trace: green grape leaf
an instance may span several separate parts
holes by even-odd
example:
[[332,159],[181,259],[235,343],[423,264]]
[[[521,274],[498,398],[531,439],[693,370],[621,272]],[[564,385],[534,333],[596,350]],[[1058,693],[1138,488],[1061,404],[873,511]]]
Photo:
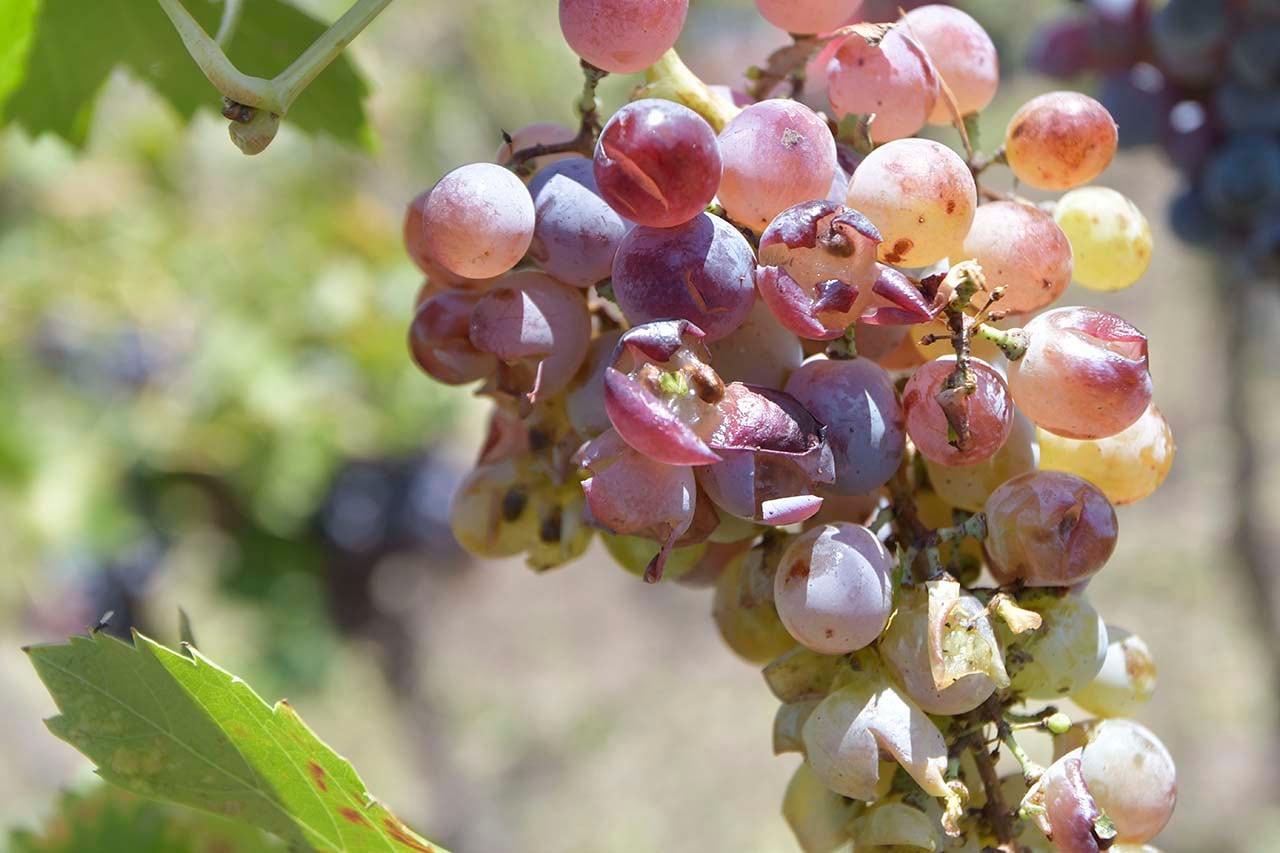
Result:
[[[79,146],[87,139],[97,94],[115,68],[123,67],[162,96],[184,120],[201,108],[221,109],[221,97],[192,60],[166,15],[155,0],[32,0],[4,0],[0,16],[0,118],[20,124],[33,134],[52,132]],[[227,54],[243,73],[270,78],[285,69],[327,26],[284,0],[255,0],[246,3]],[[347,144],[371,145],[372,137],[361,103],[369,88],[349,59],[343,55],[330,64],[299,98],[285,119],[289,124],[312,133],[326,133]],[[204,0],[184,0],[184,5],[208,32],[216,32],[222,5]],[[34,37],[22,39],[23,8],[30,6],[26,29],[34,28]],[[21,77],[10,82],[15,88],[5,104],[7,74]]]
[[376,851],[446,853],[414,833],[370,795],[355,769],[314,734],[285,700],[269,707],[249,686],[189,646],[190,658],[134,632],[134,647],[101,633],[71,638],[67,644],[31,646],[26,652],[61,713],[45,722],[52,733],[89,757],[104,780],[138,795],[205,810],[265,829],[297,848],[331,853]]
[[11,853],[169,853],[286,853],[286,845],[256,828],[203,813],[136,797],[114,787],[99,784],[86,791],[64,793],[56,811],[38,832],[19,830],[11,831],[6,849]]
[[4,102],[5,98],[21,79],[32,36],[39,0],[5,0],[0,6],[0,103]]

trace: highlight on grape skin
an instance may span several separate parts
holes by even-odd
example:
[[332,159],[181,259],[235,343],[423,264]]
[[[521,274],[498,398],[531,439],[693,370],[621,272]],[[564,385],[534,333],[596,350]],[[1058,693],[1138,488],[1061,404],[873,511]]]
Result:
[[534,214],[532,201],[524,185],[508,170],[495,164],[473,163],[458,168],[444,176],[431,191],[424,206],[422,220],[425,233],[425,251],[442,266],[455,275],[477,279],[500,275],[515,266],[528,248],[533,236]]
[[697,216],[713,200],[721,178],[721,159],[716,133],[703,118],[687,107],[666,100],[644,99],[624,105],[606,124],[596,145],[593,168],[602,196],[618,213],[639,224],[656,227],[677,226]]

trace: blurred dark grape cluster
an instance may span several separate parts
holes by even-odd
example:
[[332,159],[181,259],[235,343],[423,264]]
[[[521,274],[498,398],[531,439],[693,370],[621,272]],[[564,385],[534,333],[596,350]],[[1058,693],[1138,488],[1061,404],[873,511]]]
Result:
[[1030,46],[1029,65],[1039,72],[1062,79],[1092,72],[1102,75],[1099,98],[1119,122],[1121,146],[1159,145],[1186,182],[1170,204],[1169,219],[1176,234],[1188,244],[1222,249],[1247,260],[1262,275],[1280,271],[1280,0],[1171,0],[1164,4],[1142,0],[1082,0],[1071,13],[1040,28]]

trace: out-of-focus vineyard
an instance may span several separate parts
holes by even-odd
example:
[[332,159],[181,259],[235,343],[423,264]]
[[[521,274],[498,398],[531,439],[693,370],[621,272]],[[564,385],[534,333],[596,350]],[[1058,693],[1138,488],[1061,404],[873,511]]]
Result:
[[[539,577],[517,563],[474,563],[451,542],[445,514],[451,489],[481,440],[481,405],[420,375],[407,356],[404,335],[420,276],[402,252],[403,205],[451,166],[489,156],[507,131],[540,119],[570,123],[581,76],[549,3],[479,0],[470,4],[395,3],[352,48],[373,89],[374,150],[360,151],[285,128],[264,156],[241,157],[212,108],[187,126],[139,82],[117,72],[103,89],[84,149],[10,128],[0,133],[0,639],[0,690],[8,706],[0,733],[0,826],[36,826],[54,806],[59,789],[91,783],[87,761],[42,730],[53,704],[16,647],[77,632],[114,610],[110,630],[176,639],[178,606],[190,613],[201,646],[272,697],[286,695],[405,817],[456,851],[787,851],[793,843],[776,807],[796,759],[769,754],[773,707],[755,670],[734,659],[716,637],[707,590],[644,585],[593,549],[583,560]],[[1225,427],[1225,372],[1245,373],[1263,453],[1261,517],[1274,554],[1280,553],[1280,455],[1275,448],[1280,346],[1280,286],[1260,309],[1252,359],[1226,365],[1219,356],[1227,311],[1211,284],[1215,259],[1178,244],[1163,217],[1179,179],[1155,152],[1121,153],[1105,177],[1150,217],[1158,246],[1144,286],[1088,299],[1131,320],[1150,336],[1159,404],[1178,437],[1178,460],[1165,486],[1147,501],[1121,509],[1119,550],[1090,592],[1110,621],[1140,629],[1161,667],[1157,698],[1144,712],[1177,759],[1182,805],[1160,843],[1166,851],[1271,851],[1280,847],[1280,749],[1274,660],[1231,552],[1233,446]],[[744,0],[696,0],[682,42],[689,65],[709,82],[738,83],[745,68],[785,42]],[[1008,83],[980,124],[989,149],[1019,102],[1056,84],[1018,69],[1033,27],[1069,3],[960,2],[997,38]],[[624,100],[634,79],[609,77],[601,88],[609,112]],[[346,7],[340,0],[303,4],[327,20]]]

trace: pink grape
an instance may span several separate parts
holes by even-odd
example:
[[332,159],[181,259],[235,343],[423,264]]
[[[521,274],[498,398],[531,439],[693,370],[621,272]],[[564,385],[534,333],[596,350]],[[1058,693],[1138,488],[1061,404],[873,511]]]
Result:
[[816,34],[836,29],[849,21],[860,7],[862,0],[756,0],[756,6],[762,16],[771,24],[793,34]]
[[439,263],[454,274],[470,278],[487,278],[508,271],[518,263],[528,249],[534,231],[534,210],[532,200],[525,186],[512,172],[496,164],[474,163],[460,167],[445,175],[430,192],[423,213],[426,252]]
[[1138,420],[1151,402],[1152,384],[1148,366],[1147,339],[1141,332],[1117,316],[1094,308],[1067,307],[1051,310],[1034,318],[1024,329],[1030,341],[1025,355],[1008,366],[1008,384],[1015,403],[1034,423],[1048,431],[1068,438],[1095,439],[1117,434]]
[[854,524],[840,523],[821,526],[808,531],[792,541],[783,554],[775,576],[774,600],[780,617],[790,633],[803,645],[822,654],[842,654],[865,647],[875,640],[884,629],[892,609],[894,560],[878,539],[865,528]]
[[508,393],[529,395],[531,402],[542,396],[554,395],[566,387],[585,359],[591,336],[591,320],[582,292],[560,283],[540,272],[523,270],[504,277],[478,301],[471,317],[470,339],[477,349],[494,354],[504,364],[499,371],[499,387]]
[[1111,819],[1117,830],[1117,843],[1140,843],[1152,840],[1168,823],[1176,803],[1177,786],[1175,765],[1168,751],[1155,735],[1143,726],[1131,720],[1103,720],[1089,733],[1089,741],[1081,751],[1081,770],[1084,781],[1095,802]]
[[837,203],[819,200],[793,205],[777,215],[761,236],[759,253],[761,266],[756,273],[756,284],[763,301],[786,328],[803,337],[820,340],[837,338],[857,319],[860,293],[868,297],[879,273],[875,258],[880,234],[864,216]]
[[750,245],[738,230],[720,218],[701,213],[691,221],[673,228],[635,227],[623,240],[615,256],[611,279],[617,302],[629,322],[639,324],[661,319],[684,319],[696,324],[710,342],[726,337],[744,322],[755,300],[755,259]]
[[771,99],[749,106],[728,122],[719,137],[723,168],[718,197],[730,218],[756,232],[763,230],[776,215],[793,204],[825,197],[829,190],[837,167],[835,142],[825,122],[809,108],[792,100]]
[[630,328],[620,339],[604,378],[605,407],[615,431],[632,447],[655,460],[673,465],[713,464],[721,459],[706,443],[720,422],[717,405],[724,395],[724,383],[708,364],[709,358],[700,328],[683,320],[662,320]]
[[430,190],[417,194],[407,207],[403,227],[403,237],[407,253],[420,270],[426,274],[430,282],[438,287],[472,290],[483,290],[495,279],[491,278],[472,279],[457,275],[440,264],[428,251],[425,218],[425,209]]
[[[508,165],[516,152],[538,145],[548,145],[569,142],[575,138],[577,132],[562,124],[553,122],[541,122],[524,126],[510,134],[510,142],[504,141],[498,148],[494,156],[494,162],[503,166]],[[535,172],[552,163],[568,159],[580,159],[582,155],[575,152],[565,152],[532,158],[531,164]]]
[[497,361],[494,356],[475,347],[469,339],[470,318],[473,309],[481,297],[476,294],[454,291],[444,291],[427,300],[417,309],[409,331],[409,347],[413,359],[424,372],[441,382],[453,385],[463,384],[492,375],[497,369]]
[[601,198],[590,161],[577,158],[552,164],[538,173],[528,187],[535,203],[536,221],[530,254],[546,272],[564,283],[585,288],[609,277],[618,247],[631,225]]
[[1114,550],[1118,535],[1118,521],[1112,504],[1096,486],[1074,475],[1053,471],[1032,471],[1011,479],[992,492],[985,504],[987,527],[984,548],[992,574],[1000,584],[1019,582],[1031,587],[1052,587],[1075,586],[1089,579],[1103,567]]
[[670,101],[658,99],[642,99],[627,104],[618,110],[604,127],[595,149],[594,168],[601,195],[620,214],[639,224],[657,227],[673,227],[687,222],[702,212],[714,197],[721,178],[721,157],[715,132],[705,120],[691,109]]
[[1000,310],[1009,313],[1025,313],[1044,307],[1057,299],[1071,282],[1073,269],[1073,249],[1067,237],[1052,216],[1030,205],[1011,201],[998,201],[978,206],[972,226],[964,242],[962,256],[977,261],[984,271],[988,289],[1003,287],[1004,291],[998,306]]
[[924,126],[939,96],[938,83],[932,65],[921,46],[901,29],[893,29],[876,45],[872,45],[861,35],[850,36],[841,43],[826,69],[828,97],[839,118],[850,114],[875,115],[870,127],[871,140],[877,144],[914,135]]
[[971,172],[963,160],[950,149],[934,141],[914,138],[891,141],[871,152],[853,173],[846,202],[849,206],[861,212],[876,225],[883,239],[879,251],[879,260],[893,266],[924,267],[959,251],[973,222],[977,201],[976,186]]
[[869,359],[835,360],[815,358],[808,361],[790,377],[784,389],[826,426],[826,437],[835,458],[836,480],[828,489],[836,495],[862,495],[884,485],[898,468],[905,450],[903,414],[890,375]]
[[1096,178],[1111,162],[1118,144],[1117,126],[1109,112],[1096,100],[1078,92],[1056,91],[1035,97],[1022,106],[1010,121],[1004,138],[1007,164],[1019,180],[1037,189],[1064,190],[1080,186]]
[[677,540],[693,522],[696,491],[694,475],[689,468],[663,464],[635,451],[611,430],[594,439],[578,451],[578,463],[592,474],[581,484],[594,521],[613,533],[644,536],[659,542],[662,547],[646,571],[645,578],[651,582],[660,579],[666,561]]
[[[999,81],[999,66],[996,48],[982,26],[965,12],[948,5],[930,4],[908,11],[901,21],[901,28],[923,46],[940,77],[950,89],[961,117],[978,113],[993,100]],[[945,98],[940,96],[929,117],[930,124],[949,125],[954,120]]]
[[654,63],[674,45],[683,27],[688,9],[688,0],[559,0],[559,19],[562,32],[568,45],[579,57],[598,68],[612,73],[627,74],[642,71]]
[[[939,400],[944,384],[954,371],[956,363],[954,356],[931,361],[918,368],[906,384],[902,396],[907,433],[925,458],[942,465],[970,465],[990,459],[1003,445],[1011,433],[1014,411],[1005,381],[991,366],[977,358],[970,358],[969,364],[976,386],[972,394],[965,395],[960,389],[944,393],[950,398],[945,408]],[[951,444],[952,435],[960,442],[961,425],[967,423],[967,434],[961,448]]]

